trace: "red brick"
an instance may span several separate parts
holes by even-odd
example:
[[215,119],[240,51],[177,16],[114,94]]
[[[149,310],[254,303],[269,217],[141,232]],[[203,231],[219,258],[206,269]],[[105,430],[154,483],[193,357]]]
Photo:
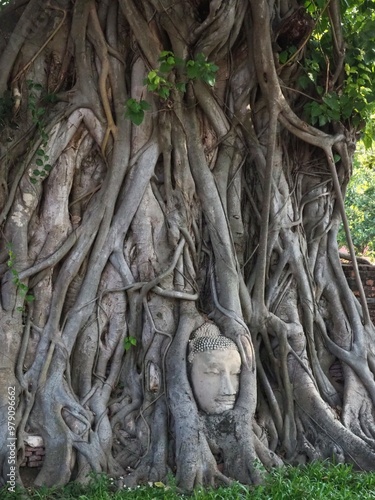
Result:
[[28,463],[28,467],[41,467],[42,463],[43,462],[37,461],[39,462],[32,462]]

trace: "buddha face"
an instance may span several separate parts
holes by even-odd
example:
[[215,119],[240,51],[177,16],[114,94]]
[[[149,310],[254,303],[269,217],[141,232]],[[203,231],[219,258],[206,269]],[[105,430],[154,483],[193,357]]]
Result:
[[238,391],[239,387],[239,376],[241,369],[241,360],[239,352],[230,348],[226,350],[209,350],[195,353],[192,363],[191,372],[191,380],[194,394],[199,408],[209,414],[219,414],[225,411],[233,409]]

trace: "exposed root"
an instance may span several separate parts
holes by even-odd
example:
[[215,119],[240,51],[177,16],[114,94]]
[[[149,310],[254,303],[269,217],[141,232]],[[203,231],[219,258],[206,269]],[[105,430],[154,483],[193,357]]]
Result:
[[[350,291],[339,259],[336,238],[341,213],[347,230],[342,194],[350,175],[355,132],[330,121],[321,130],[303,121],[298,114],[309,96],[295,88],[307,46],[308,25],[296,54],[282,67],[278,66],[277,21],[280,15],[292,21],[294,8],[267,0],[192,2],[115,0],[100,3],[93,0],[47,4],[47,11],[58,14],[54,28],[43,26],[37,36],[32,30],[42,11],[40,0],[29,0],[0,59],[1,123],[6,131],[0,139],[0,189],[6,196],[0,212],[0,252],[2,359],[0,374],[0,408],[8,408],[7,386],[15,387],[19,461],[23,454],[23,435],[36,432],[43,437],[47,454],[36,485],[63,485],[72,480],[87,482],[90,471],[110,473],[121,487],[165,480],[169,471],[175,472],[179,489],[190,492],[199,485],[216,486],[236,480],[258,485],[266,471],[283,463],[304,464],[321,458],[353,463],[358,469],[373,470],[375,461],[375,335],[361,287],[359,303]],[[235,390],[231,394],[232,409],[207,415],[196,398],[187,357],[190,336],[209,318],[238,348]],[[341,91],[344,46],[337,0],[329,2],[327,19],[333,31],[333,57],[322,76],[326,86]],[[148,71],[158,68],[161,51],[177,63],[165,73],[170,82],[186,83],[186,92],[173,87],[167,100],[143,84]],[[129,97],[146,100],[153,105],[138,127],[124,116],[124,105]],[[63,91],[48,106],[26,91],[25,80],[36,80],[48,92],[57,87]],[[7,419],[0,418],[0,467],[2,486],[10,469],[7,452]],[[349,238],[350,256],[360,285],[355,255]],[[187,68],[197,70],[197,75],[188,79]],[[341,155],[338,163],[333,162],[333,150]],[[209,58],[206,62],[196,57],[200,52]]]

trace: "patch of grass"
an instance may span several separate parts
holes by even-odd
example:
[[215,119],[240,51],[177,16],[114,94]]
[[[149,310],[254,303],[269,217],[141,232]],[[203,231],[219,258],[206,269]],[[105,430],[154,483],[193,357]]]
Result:
[[28,489],[26,496],[24,491],[19,490],[15,493],[1,491],[0,497],[6,500],[16,499],[45,500],[118,500],[128,499],[145,500],[169,500],[187,498],[194,500],[284,500],[321,500],[366,500],[375,499],[375,472],[369,473],[361,473],[354,471],[350,465],[335,465],[319,462],[307,466],[295,467],[288,466],[274,470],[268,474],[263,486],[247,487],[235,482],[229,487],[222,487],[215,489],[197,489],[190,495],[184,495],[178,492],[173,478],[169,478],[167,486],[159,482],[131,489],[127,488],[115,489],[114,480],[103,474],[94,476],[89,485],[85,486],[72,483],[63,488],[50,488]]
[[339,464],[335,465],[322,462],[315,462],[307,466],[293,467],[288,466],[272,471],[268,476],[265,484],[254,489],[252,493],[252,499],[321,499],[334,500],[375,499],[375,473],[360,473],[353,470],[352,466]]

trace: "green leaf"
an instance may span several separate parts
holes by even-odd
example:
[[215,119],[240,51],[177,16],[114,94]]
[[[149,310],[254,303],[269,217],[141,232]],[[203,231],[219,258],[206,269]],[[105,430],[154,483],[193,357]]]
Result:
[[205,63],[206,61],[206,57],[203,53],[199,53],[195,58],[195,62],[196,61],[199,63]]
[[36,169],[34,170],[33,171],[33,175],[38,176],[42,173],[38,170]]
[[36,154],[40,156],[44,156],[45,155],[45,151],[42,149],[38,149],[36,152]]
[[145,111],[141,110],[138,112],[134,112],[130,110],[127,110],[125,114],[125,117],[131,120],[131,122],[138,126],[139,125],[141,124],[144,118],[144,112]]
[[147,78],[147,80],[151,81],[155,80],[156,77],[157,79],[158,74],[157,76],[157,72],[156,70],[152,70],[148,73]]
[[124,347],[127,352],[132,346],[136,346],[137,342],[137,341],[134,336],[129,336],[124,339]]
[[168,56],[174,57],[174,56],[173,52],[169,51],[162,51],[160,54],[159,61],[163,61],[164,60],[168,57],[170,57]]
[[[194,79],[198,77],[199,75],[199,69],[197,65],[193,64],[194,65],[188,65],[187,68],[187,77],[190,79]],[[193,63],[194,63],[194,61],[190,61]]]
[[170,89],[166,87],[161,87],[158,91],[158,93],[161,98],[166,99],[169,97],[170,93]]
[[336,163],[340,161],[341,160],[341,156],[338,154],[334,154],[334,162]]
[[34,301],[35,299],[35,297],[33,295],[29,294],[25,296],[25,298],[26,302],[30,302],[29,303]]
[[320,115],[319,116],[319,126],[324,126],[327,122],[328,121],[326,116],[322,114]]
[[144,111],[151,107],[147,101],[142,100],[138,101],[132,98],[127,100],[126,105],[125,117],[131,120],[137,126],[141,124],[144,118]]
[[37,166],[38,165],[39,166],[43,166],[43,161],[39,158],[37,158],[35,162]]
[[53,170],[52,169],[52,165],[48,164],[45,164],[44,166],[44,170],[49,171]]
[[212,86],[215,84],[215,73],[220,69],[216,65],[211,62],[206,62],[206,57],[202,54],[198,54],[194,60],[187,61],[186,66],[186,73],[188,78],[191,79],[199,78],[200,79]]
[[333,111],[333,110],[329,112],[327,116],[330,118],[330,122],[331,120],[336,121],[340,121],[341,115],[339,111]]
[[159,69],[162,73],[168,73],[173,69],[173,65],[172,65],[167,62],[162,62]]
[[180,83],[176,83],[176,88],[179,92],[184,93],[186,92],[186,83],[182,82]]
[[149,82],[148,85],[146,80],[145,82],[147,85],[147,89],[152,92],[153,91],[155,91],[158,87],[158,85],[154,84],[150,84]]
[[340,110],[340,103],[339,96],[336,94],[328,94],[322,98],[323,102],[327,104],[327,106],[333,110],[338,111]]
[[305,90],[312,84],[312,80],[306,75],[301,75],[298,79],[298,85],[304,90]]
[[32,184],[36,184],[37,183],[37,179],[36,179],[32,177],[31,176],[30,181]]
[[138,111],[139,109],[139,103],[133,98],[131,98],[127,100],[125,106],[126,104],[126,108],[133,111]]
[[143,110],[148,110],[152,107],[151,106],[147,101],[143,100],[141,100],[139,104],[140,104],[140,108]]
[[311,102],[311,108],[310,106],[311,112],[311,117],[316,117],[322,114],[322,107],[317,102],[313,102],[312,104]]
[[207,74],[202,77],[203,81],[204,81],[210,85],[210,86],[214,86],[216,81],[216,78],[214,74]]

